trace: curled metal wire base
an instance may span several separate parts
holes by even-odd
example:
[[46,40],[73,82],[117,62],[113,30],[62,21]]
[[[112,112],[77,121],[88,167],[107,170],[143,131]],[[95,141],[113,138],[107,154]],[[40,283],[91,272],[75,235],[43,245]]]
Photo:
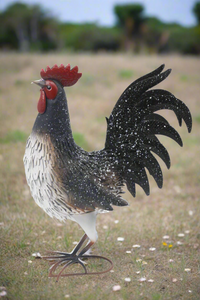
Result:
[[[107,258],[102,256],[92,255],[85,255],[79,254],[79,255],[72,253],[68,253],[56,251],[47,251],[47,253],[52,254],[54,255],[50,256],[43,256],[42,258],[45,260],[49,261],[51,265],[49,272],[49,277],[57,277],[56,281],[58,281],[60,277],[78,276],[87,275],[96,275],[103,274],[108,272],[113,268],[113,264],[111,260]],[[100,259],[108,262],[110,266],[109,267],[108,269],[102,271],[96,272],[88,272],[85,265],[84,260],[87,259],[87,260],[94,259]],[[65,273],[63,274],[64,270],[65,270],[70,266],[74,264],[78,264],[82,266],[84,272]],[[62,267],[61,271],[57,274],[55,273],[60,266],[62,266]]]
[[[113,264],[112,261],[107,258],[102,256],[92,255],[88,255],[87,253],[90,249],[94,243],[94,242],[90,241],[87,235],[85,233],[84,235],[79,242],[72,251],[71,253],[68,253],[56,251],[50,251],[46,252],[53,255],[49,256],[45,256],[41,258],[49,261],[51,265],[49,273],[49,277],[56,277],[58,282],[60,277],[66,277],[79,275],[95,275],[102,274],[108,272],[113,268]],[[92,272],[87,270],[84,260],[86,259],[88,260],[93,259],[100,259],[104,261],[107,261],[110,265],[110,267],[105,270],[97,272]],[[65,269],[75,264],[77,264],[81,266],[83,270],[83,272],[63,273]],[[61,271],[59,271],[59,267],[61,267]],[[58,271],[58,272],[56,275],[56,271]]]

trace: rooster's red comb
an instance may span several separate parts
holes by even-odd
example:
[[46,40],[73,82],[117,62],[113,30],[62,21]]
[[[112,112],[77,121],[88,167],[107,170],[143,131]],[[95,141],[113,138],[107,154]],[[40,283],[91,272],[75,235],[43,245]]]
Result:
[[75,84],[82,75],[82,73],[78,73],[78,67],[76,66],[72,69],[70,69],[70,64],[69,64],[65,67],[62,63],[59,68],[56,64],[51,68],[48,65],[45,72],[43,69],[42,69],[40,73],[41,77],[46,80],[47,79],[54,79],[58,81],[64,86],[71,86]]

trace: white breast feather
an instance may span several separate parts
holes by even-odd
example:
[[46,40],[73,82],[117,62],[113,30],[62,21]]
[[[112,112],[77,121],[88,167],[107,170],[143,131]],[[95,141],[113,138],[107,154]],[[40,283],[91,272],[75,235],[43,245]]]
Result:
[[23,160],[24,161],[25,171],[27,182],[30,188],[32,196],[37,204],[51,217],[55,217],[59,220],[63,221],[69,218],[69,219],[74,220],[72,216],[73,213],[69,210],[65,204],[67,199],[67,195],[62,192],[59,185],[53,173],[53,165],[54,165],[51,146],[48,141],[41,138],[33,134],[31,134],[27,142],[25,153]]

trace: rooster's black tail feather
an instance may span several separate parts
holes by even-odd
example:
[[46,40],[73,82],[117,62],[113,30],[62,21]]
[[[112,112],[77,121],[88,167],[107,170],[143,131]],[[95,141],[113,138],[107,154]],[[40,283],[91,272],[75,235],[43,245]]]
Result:
[[171,127],[165,118],[155,113],[158,110],[166,109],[173,110],[181,127],[183,119],[190,133],[192,126],[192,118],[189,109],[183,102],[167,91],[158,89],[150,90],[149,89],[161,82],[170,74],[171,69],[161,73],[165,65],[161,65],[158,69],[138,79],[129,86],[122,94],[115,106],[110,116],[107,120],[107,133],[105,145],[105,149],[111,151],[116,155],[119,162],[116,168],[121,177],[126,184],[129,191],[135,197],[135,184],[139,184],[148,196],[149,192],[149,183],[145,168],[147,168],[149,172],[154,178],[159,188],[162,188],[163,179],[162,172],[159,164],[151,152],[157,154],[164,162],[169,169],[170,166],[170,158],[168,152],[155,135],[159,134],[167,136],[173,139],[182,147],[182,142],[181,137],[175,129]]

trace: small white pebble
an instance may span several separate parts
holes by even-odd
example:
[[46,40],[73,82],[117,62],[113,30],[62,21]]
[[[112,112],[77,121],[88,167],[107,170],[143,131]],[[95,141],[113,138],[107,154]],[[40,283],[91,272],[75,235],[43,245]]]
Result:
[[109,226],[105,225],[104,224],[103,229],[108,229],[108,227]]
[[142,282],[146,281],[146,278],[144,277],[142,277],[137,281]]
[[111,273],[115,273],[114,272],[113,268],[112,270],[110,270]]
[[185,230],[185,233],[188,234],[190,233],[190,230]]
[[150,247],[149,250],[151,251],[155,251],[157,249],[154,247]]
[[190,290],[187,291],[190,293],[192,293],[192,291]]
[[7,292],[4,290],[0,292],[0,297],[3,297],[7,295]]
[[36,258],[41,258],[41,254],[38,252],[36,252],[31,255]]
[[189,210],[188,213],[190,216],[193,216],[194,212],[191,210]]
[[75,241],[71,244],[76,245],[79,243],[76,241]]
[[117,224],[119,223],[119,220],[115,220],[114,223]]
[[190,272],[192,270],[189,268],[185,268],[184,271],[186,272]]
[[186,235],[184,233],[180,233],[179,232],[178,237],[184,237]]
[[118,236],[117,241],[122,241],[120,242],[124,241],[124,238],[123,237],[119,237]]
[[24,272],[24,275],[28,275],[28,273],[26,272]]
[[142,246],[136,244],[136,245],[131,246],[134,248],[140,248]]
[[113,291],[117,291],[121,290],[121,286],[120,285],[117,285],[113,286],[112,290],[113,288]]
[[169,259],[170,264],[171,263],[175,261],[173,259]]
[[174,189],[178,195],[179,194],[181,193],[181,188],[178,186],[174,186]]
[[179,241],[177,241],[177,245],[183,245],[183,243]]
[[126,283],[127,282],[131,282],[131,278],[129,277],[128,277],[124,279]]
[[140,271],[137,271],[136,274],[140,274]]
[[67,294],[66,293],[65,298],[69,298],[70,296],[71,295]]
[[165,235],[164,234],[163,239],[169,239],[169,235]]
[[126,251],[127,254],[131,254],[131,251]]
[[29,260],[28,263],[31,264],[32,262],[32,260]]
[[174,283],[178,281],[176,278],[173,278],[172,281]]
[[153,283],[155,281],[152,279],[147,280],[148,282]]

